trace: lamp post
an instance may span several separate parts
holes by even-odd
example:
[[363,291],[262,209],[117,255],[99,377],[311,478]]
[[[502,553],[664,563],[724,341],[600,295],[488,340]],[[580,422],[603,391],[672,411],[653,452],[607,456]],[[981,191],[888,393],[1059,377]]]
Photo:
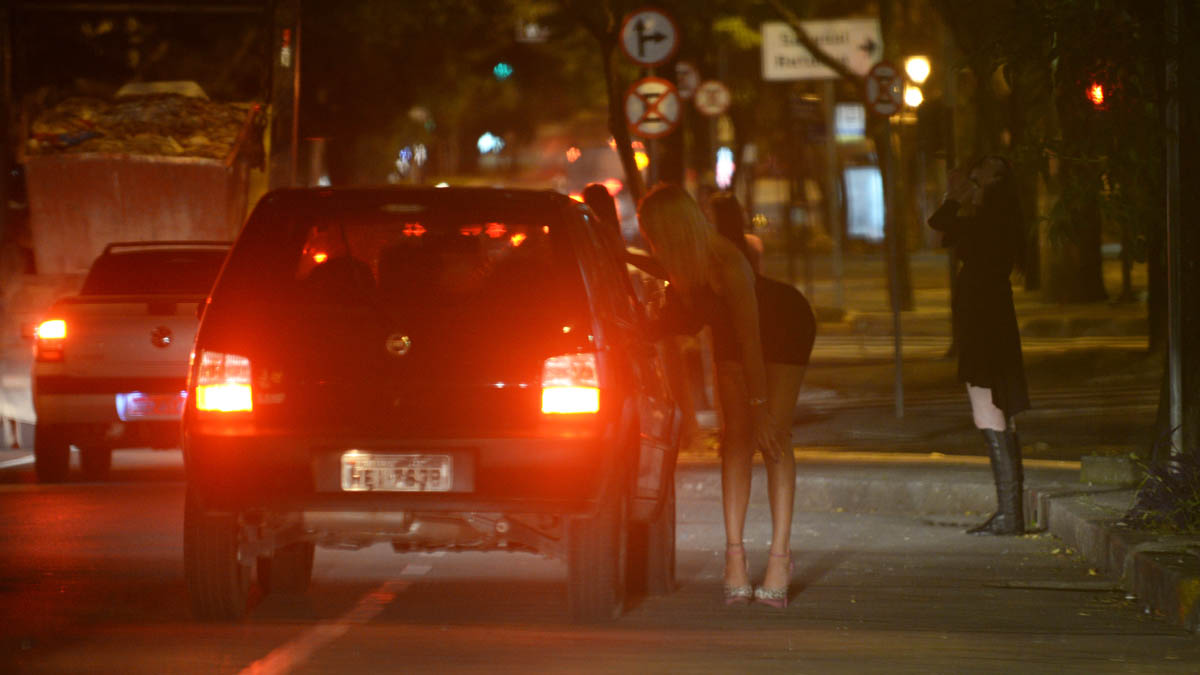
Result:
[[918,55],[914,55],[906,59],[905,64],[905,71],[909,79],[918,86],[923,84],[929,76],[931,71],[931,64],[927,57]]

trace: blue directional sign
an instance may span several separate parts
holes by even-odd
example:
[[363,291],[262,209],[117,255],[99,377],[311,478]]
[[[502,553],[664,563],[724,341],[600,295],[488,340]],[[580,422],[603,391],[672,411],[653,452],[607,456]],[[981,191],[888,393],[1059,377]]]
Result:
[[620,32],[620,40],[623,52],[633,61],[643,66],[652,67],[665,63],[674,55],[679,43],[679,33],[677,25],[671,17],[661,10],[653,8],[643,8],[625,15]]

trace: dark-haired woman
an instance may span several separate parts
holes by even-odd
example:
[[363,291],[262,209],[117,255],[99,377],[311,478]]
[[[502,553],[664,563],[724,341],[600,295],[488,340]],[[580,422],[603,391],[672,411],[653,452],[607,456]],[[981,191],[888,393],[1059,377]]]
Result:
[[987,156],[971,164],[968,171],[954,170],[949,176],[949,190],[941,206],[928,220],[930,226],[943,233],[943,246],[953,246],[962,264],[955,278],[955,291],[952,313],[958,352],[958,379],[966,385],[975,424],[985,438],[998,497],[998,509],[986,522],[967,531],[979,535],[1011,535],[1024,533],[1023,496],[1023,473],[1020,448],[1013,417],[1030,406],[1010,280],[1013,267],[1021,261],[1024,239],[1019,197],[1010,163],[1000,156]]

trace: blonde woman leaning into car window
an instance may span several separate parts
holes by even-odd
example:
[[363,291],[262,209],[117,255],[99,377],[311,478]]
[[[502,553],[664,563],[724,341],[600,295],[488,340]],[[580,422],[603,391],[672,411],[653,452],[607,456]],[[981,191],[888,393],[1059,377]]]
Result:
[[[722,497],[727,542],[724,581],[724,599],[727,604],[758,602],[778,608],[787,607],[791,568],[790,537],[796,469],[790,443],[790,425],[813,338],[792,329],[812,318],[806,300],[764,291],[764,280],[756,277],[743,253],[708,222],[696,202],[680,187],[666,184],[651,191],[639,204],[639,223],[655,261],[670,283],[673,297],[691,331],[705,324],[712,328],[721,418]],[[751,481],[752,462],[755,452],[762,452],[766,463],[772,524],[771,547],[762,584],[756,589],[751,586],[743,538]],[[802,322],[790,315],[809,312]]]

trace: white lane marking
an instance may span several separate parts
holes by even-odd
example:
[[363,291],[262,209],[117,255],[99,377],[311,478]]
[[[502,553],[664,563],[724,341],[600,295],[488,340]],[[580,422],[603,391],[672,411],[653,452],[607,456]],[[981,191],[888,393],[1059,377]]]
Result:
[[0,469],[4,469],[12,467],[34,463],[34,457],[31,455],[27,456],[0,462]]
[[307,630],[291,641],[274,650],[264,657],[252,663],[241,671],[241,675],[281,675],[289,672],[308,661],[316,651],[347,633],[352,626],[369,622],[378,615],[410,584],[406,581],[391,580],[361,598],[354,608],[332,622],[323,622]]
[[432,569],[432,565],[422,564],[407,564],[401,572],[401,576],[420,576],[426,574]]

